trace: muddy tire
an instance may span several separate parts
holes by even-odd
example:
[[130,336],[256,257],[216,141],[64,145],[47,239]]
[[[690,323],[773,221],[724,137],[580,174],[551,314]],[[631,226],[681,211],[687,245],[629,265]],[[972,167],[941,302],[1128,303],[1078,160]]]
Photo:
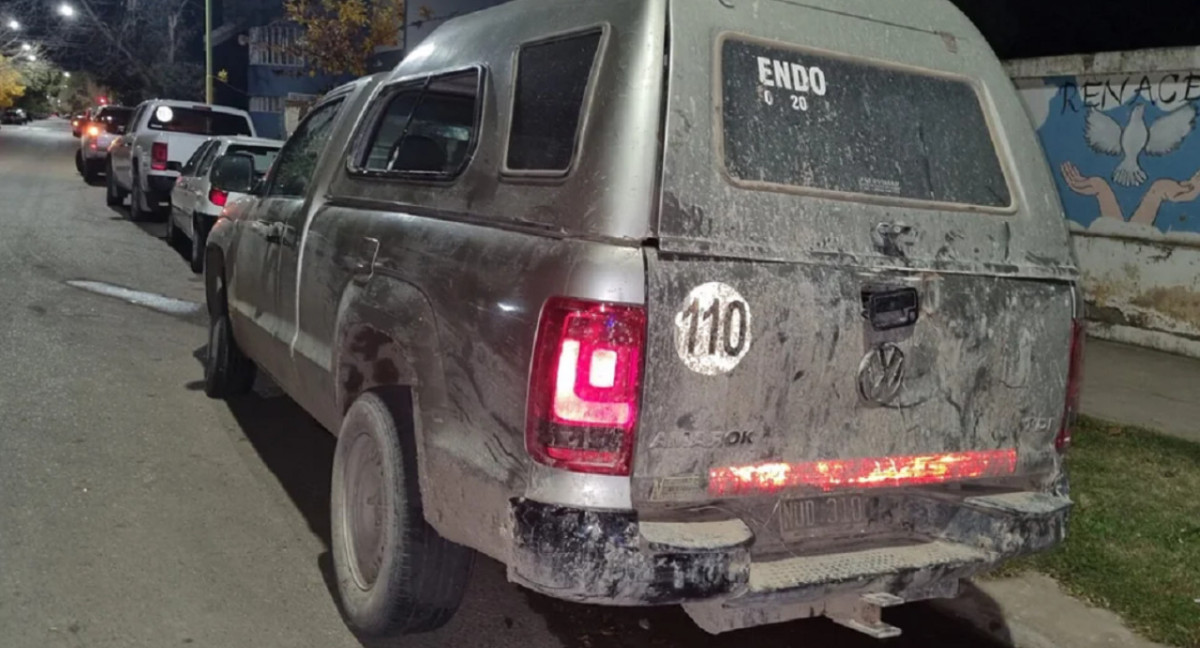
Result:
[[[227,310],[223,303],[210,314],[208,346],[205,360],[204,383],[205,393],[212,398],[222,399],[249,393],[253,386],[257,366],[242,352],[235,339]],[[224,300],[224,294],[222,290],[219,297]]]
[[420,498],[410,400],[406,392],[391,390],[361,395],[346,413],[338,439],[333,468],[331,507],[332,554],[340,602],[347,623],[360,637],[385,638],[437,629],[449,621],[456,612],[466,588],[475,552],[442,538],[424,519]]
[[112,168],[111,161],[109,161],[106,168],[106,204],[111,207],[121,206],[125,200],[126,194],[116,184]]

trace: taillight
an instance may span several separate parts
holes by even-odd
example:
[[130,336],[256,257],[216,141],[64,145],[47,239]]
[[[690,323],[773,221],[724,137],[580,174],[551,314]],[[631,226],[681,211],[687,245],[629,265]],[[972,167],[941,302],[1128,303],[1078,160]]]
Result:
[[210,190],[208,197],[209,201],[214,205],[219,207],[223,207],[226,205],[228,197],[228,192],[214,188]]
[[1085,327],[1081,320],[1075,319],[1072,323],[1069,364],[1066,388],[1066,400],[1063,419],[1059,432],[1055,440],[1055,446],[1061,452],[1068,448],[1072,439],[1072,430],[1079,412],[1082,380],[1084,342],[1086,337]]
[[156,170],[167,170],[168,164],[168,150],[167,143],[163,142],[153,142],[151,150],[151,169]]
[[548,300],[541,314],[531,369],[526,435],[527,450],[534,460],[546,465],[577,472],[617,475],[630,475],[635,429],[638,416],[646,317],[643,307],[555,297]]
[[87,130],[87,134],[91,137],[98,137],[100,133],[99,127],[95,126],[89,126]]

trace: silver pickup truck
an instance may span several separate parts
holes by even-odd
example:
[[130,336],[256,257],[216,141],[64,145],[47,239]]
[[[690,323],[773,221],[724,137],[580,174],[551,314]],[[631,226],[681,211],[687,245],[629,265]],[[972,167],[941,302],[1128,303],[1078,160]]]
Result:
[[711,633],[820,615],[879,638],[897,634],[880,610],[909,601],[955,595],[960,580],[1012,557],[1048,548],[1063,539],[1070,502],[1063,465],[1080,379],[1077,271],[1053,180],[1018,97],[994,54],[974,27],[948,2],[649,0],[519,0],[445,22],[390,72],[338,88],[313,107],[258,187],[249,157],[225,156],[214,163],[214,184],[252,195],[227,207],[208,240],[205,272],[210,323],[206,391],[222,398],[245,392],[261,369],[338,438],[332,485],[332,551],[347,623],[366,636],[435,629],[456,611],[476,551],[505,563],[510,580],[553,597],[607,605],[681,605]]

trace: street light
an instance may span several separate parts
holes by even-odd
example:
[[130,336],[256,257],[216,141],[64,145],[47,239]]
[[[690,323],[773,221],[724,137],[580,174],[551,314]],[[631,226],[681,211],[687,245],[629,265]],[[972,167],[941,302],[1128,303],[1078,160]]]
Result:
[[9,19],[7,22],[7,26],[10,30],[17,31],[21,29],[20,23],[15,19]]
[[37,61],[37,57],[33,54],[29,54],[27,58],[28,58],[28,60],[32,62],[36,62]]
[[73,6],[65,2],[59,6],[58,10],[59,14],[65,17],[70,18],[75,16],[76,11]]
[[29,43],[22,43],[21,46],[21,50],[24,51],[29,51],[33,48],[32,47]]
[[64,71],[63,74],[64,78],[69,78],[71,77],[71,73],[67,71]]

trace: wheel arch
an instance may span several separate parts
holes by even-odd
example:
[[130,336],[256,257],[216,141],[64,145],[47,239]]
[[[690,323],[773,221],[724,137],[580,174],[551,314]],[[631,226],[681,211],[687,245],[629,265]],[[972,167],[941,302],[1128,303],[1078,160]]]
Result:
[[344,413],[360,393],[381,388],[402,387],[413,391],[415,410],[444,403],[445,382],[439,357],[438,336],[433,306],[423,293],[412,284],[392,277],[376,276],[365,287],[353,283],[344,291],[338,306],[333,346],[333,372],[335,379],[337,412]]

